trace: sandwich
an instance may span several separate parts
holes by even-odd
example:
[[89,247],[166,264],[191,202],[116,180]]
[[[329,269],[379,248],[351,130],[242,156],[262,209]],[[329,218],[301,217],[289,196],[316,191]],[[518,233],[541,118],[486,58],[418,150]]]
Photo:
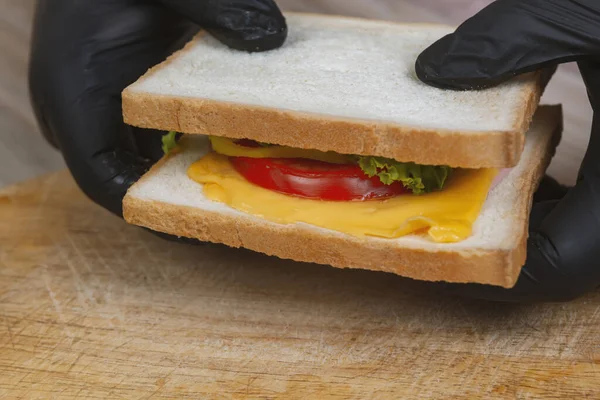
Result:
[[123,118],[129,125],[166,131],[163,141],[165,156],[129,190],[122,203],[125,221],[163,233],[244,248],[280,258],[339,267],[384,271],[419,280],[513,286],[526,259],[527,226],[533,194],[551,160],[563,129],[561,106],[538,106],[547,80],[540,71],[519,76],[495,88],[464,92],[448,91],[424,85],[414,74],[414,62],[422,50],[453,29],[442,25],[404,24],[339,17],[290,13],[287,17],[290,34],[282,48],[264,53],[246,53],[230,50],[202,31],[184,47],[123,91]]

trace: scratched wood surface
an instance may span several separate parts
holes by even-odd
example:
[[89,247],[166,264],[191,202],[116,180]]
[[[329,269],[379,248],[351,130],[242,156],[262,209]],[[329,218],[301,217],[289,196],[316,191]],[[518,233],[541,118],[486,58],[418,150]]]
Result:
[[525,306],[503,305],[450,298],[424,284],[381,273],[345,270],[291,262],[215,245],[193,247],[163,241],[110,215],[87,201],[64,172],[0,191],[0,398],[15,399],[52,398],[149,398],[374,399],[469,399],[479,397],[490,399],[600,399],[600,291],[569,304]]
[[[44,142],[37,130],[28,99],[26,74],[31,21],[34,0],[0,0],[0,187],[61,168],[64,164],[59,154]],[[403,21],[439,22],[457,24],[488,4],[489,0],[278,0],[281,7],[286,10],[329,13]],[[551,174],[566,183],[573,183],[580,162],[587,146],[591,121],[591,109],[587,100],[585,89],[575,68],[571,65],[560,69],[547,91],[543,101],[553,103],[562,102],[565,108],[565,137],[549,170]]]

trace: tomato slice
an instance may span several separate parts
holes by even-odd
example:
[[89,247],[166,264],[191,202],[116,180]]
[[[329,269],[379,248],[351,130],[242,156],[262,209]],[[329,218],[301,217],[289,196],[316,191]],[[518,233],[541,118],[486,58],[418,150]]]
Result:
[[321,161],[304,159],[230,157],[230,161],[235,169],[248,181],[261,187],[285,194],[306,198],[333,201],[342,201],[383,199],[409,193],[398,181],[390,185],[383,184],[378,177],[367,177],[357,164],[334,164]]

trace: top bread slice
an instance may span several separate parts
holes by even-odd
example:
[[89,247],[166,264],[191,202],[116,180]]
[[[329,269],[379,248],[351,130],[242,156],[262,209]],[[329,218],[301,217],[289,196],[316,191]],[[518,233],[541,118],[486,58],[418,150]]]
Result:
[[435,243],[423,236],[413,235],[392,239],[369,237],[361,238],[303,223],[279,224],[234,209],[223,203],[212,201],[203,194],[203,187],[189,178],[186,173],[189,166],[211,150],[206,137],[198,135],[183,136],[183,150],[172,153],[162,159],[129,190],[123,201],[124,218],[127,222],[161,232],[244,248],[286,259],[329,265],[340,268],[356,268],[389,272],[420,280],[486,284],[511,287],[516,281],[526,257],[529,215],[533,194],[551,159],[562,133],[562,111],[560,106],[543,106],[538,109],[527,136],[526,145],[521,160],[496,187],[491,190],[473,227],[472,235],[464,241],[456,243]]
[[268,143],[343,153],[386,157],[423,164],[470,168],[491,167],[511,167],[517,164],[524,148],[524,138],[547,80],[539,72],[522,75],[491,89],[462,92],[437,89],[423,83],[415,76],[414,65],[419,53],[438,39],[452,32],[453,28],[441,25],[404,24],[330,16],[287,13],[289,37],[281,48],[263,53],[247,53],[229,49],[207,34],[201,33],[181,50],[148,72],[122,93],[124,122],[133,126],[193,134],[206,134],[236,138],[248,138]]

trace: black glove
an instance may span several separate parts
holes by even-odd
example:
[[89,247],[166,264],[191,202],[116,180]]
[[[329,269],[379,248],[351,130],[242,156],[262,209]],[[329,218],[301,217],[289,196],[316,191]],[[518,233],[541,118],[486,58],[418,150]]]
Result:
[[518,74],[555,66],[563,62],[577,61],[588,91],[594,114],[590,143],[575,186],[564,191],[557,187],[550,190],[542,185],[534,204],[531,216],[527,261],[515,287],[509,290],[482,285],[458,284],[445,285],[453,292],[492,300],[521,302],[562,301],[573,299],[598,287],[600,282],[600,2],[596,0],[498,0],[464,23],[452,34],[440,39],[421,54],[416,63],[417,74],[423,82],[436,87],[459,90],[485,88],[501,83]]
[[82,191],[95,202],[117,215],[122,216],[122,200],[128,188],[161,156],[161,132],[146,132],[126,126],[123,122],[121,106],[121,91],[149,69],[185,44],[201,27],[229,47],[244,51],[263,51],[282,46],[287,34],[285,19],[273,0],[95,0],[91,1],[71,0],[38,0],[34,22],[29,76],[31,97],[35,113],[42,132],[51,144],[60,149],[70,171]]

